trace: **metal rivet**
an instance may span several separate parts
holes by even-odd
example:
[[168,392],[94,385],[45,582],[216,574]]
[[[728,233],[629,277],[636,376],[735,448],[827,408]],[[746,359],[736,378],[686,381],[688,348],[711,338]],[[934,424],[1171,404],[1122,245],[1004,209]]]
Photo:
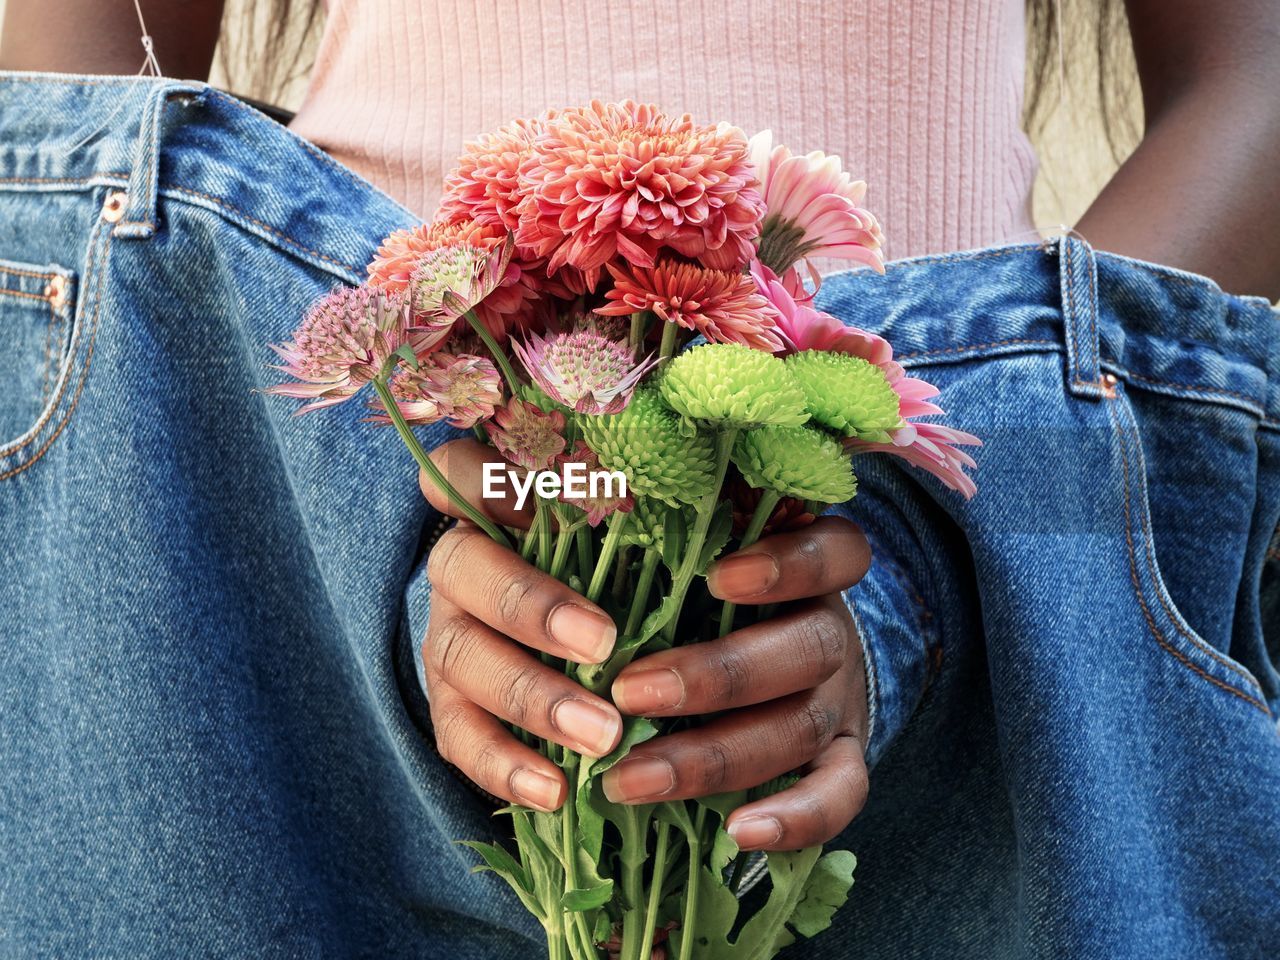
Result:
[[1116,396],[1116,387],[1118,383],[1118,377],[1111,373],[1104,373],[1101,377],[1101,385],[1105,396],[1112,398]]
[[114,223],[120,221],[124,216],[128,200],[127,194],[122,191],[113,191],[107,196],[102,209],[101,215],[104,220]]
[[67,282],[65,276],[55,275],[50,280],[43,292],[44,296],[50,301],[50,305],[55,309],[62,309],[66,302],[67,288]]

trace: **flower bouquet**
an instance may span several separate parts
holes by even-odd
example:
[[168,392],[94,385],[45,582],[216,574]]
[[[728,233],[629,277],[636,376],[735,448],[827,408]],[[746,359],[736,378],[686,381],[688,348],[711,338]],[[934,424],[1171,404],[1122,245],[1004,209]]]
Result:
[[[702,578],[718,553],[748,546],[765,531],[796,527],[856,494],[852,457],[877,452],[898,455],[968,496],[971,435],[917,417],[940,414],[931,385],[905,374],[886,340],[822,314],[812,303],[809,258],[841,258],[882,271],[880,227],[860,204],[866,185],[851,179],[835,156],[794,155],[765,132],[750,139],[730,124],[702,126],[647,105],[594,103],[509,125],[466,146],[433,223],[386,237],[361,288],[334,290],[311,308],[288,344],[276,348],[293,380],[270,392],[308,400],[300,412],[336,405],[372,386],[372,421],[393,425],[421,467],[484,532],[604,607],[616,621],[619,639],[607,661],[555,665],[600,695],[630,660],[673,645],[723,636],[749,616],[709,597]],[[632,748],[678,722],[628,717],[618,749],[603,758],[585,757],[521,730],[522,739],[565,770],[570,798],[555,812],[509,806],[515,848],[472,842],[484,868],[498,873],[545,929],[552,960],[765,958],[829,925],[852,883],[854,855],[817,848],[767,855],[767,878],[743,904],[743,875],[756,873],[722,824],[748,793],[637,806],[609,803],[599,779]],[[506,460],[537,511],[530,530],[504,529],[459,496],[416,439],[413,426],[443,421],[474,431]],[[758,797],[789,785],[785,777],[750,792]],[[562,482],[532,484],[543,473]]]

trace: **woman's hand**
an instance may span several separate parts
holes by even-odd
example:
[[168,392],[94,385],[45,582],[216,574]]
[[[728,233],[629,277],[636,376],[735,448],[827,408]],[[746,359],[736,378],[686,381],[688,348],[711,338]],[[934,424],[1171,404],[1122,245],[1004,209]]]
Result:
[[[621,673],[611,690],[618,707],[630,714],[653,716],[720,714],[700,727],[643,743],[604,777],[604,791],[615,802],[644,802],[700,796],[755,786],[800,767],[803,779],[785,791],[737,809],[727,826],[743,849],[793,849],[827,840],[845,827],[866,800],[867,778],[863,757],[867,713],[864,670],[858,636],[838,592],[861,578],[869,562],[868,546],[856,526],[836,518],[824,518],[802,531],[770,537],[713,565],[708,583],[715,596],[742,604],[788,603],[777,617],[715,641],[669,650],[638,660]],[[545,810],[556,809],[568,796],[562,770],[522,743],[499,722],[499,717],[587,755],[602,756],[615,748],[623,727],[618,709],[539,661],[537,651],[585,664],[608,658],[617,631],[605,612],[462,521],[433,548],[427,568],[432,585],[432,612],[423,651],[432,717],[441,754],[496,796]],[[533,516],[504,500],[480,499],[483,463],[498,456],[475,440],[458,440],[433,451],[432,457],[459,492],[500,523],[527,528]],[[422,490],[436,509],[457,516],[460,510],[423,475]]]
[[840,592],[860,580],[869,566],[870,552],[859,528],[842,518],[826,517],[799,531],[772,536],[713,564],[707,580],[713,596],[740,604],[789,603],[778,616],[731,633],[724,638],[662,651],[630,664],[612,685],[613,700],[625,714],[650,716],[719,715],[699,727],[643,743],[603,776],[604,793],[614,802],[633,803],[696,797],[753,787],[800,767],[802,779],[786,790],[736,809],[726,827],[742,849],[796,849],[824,842],[839,833],[863,807],[869,785],[863,756],[867,724],[865,675],[859,638]]

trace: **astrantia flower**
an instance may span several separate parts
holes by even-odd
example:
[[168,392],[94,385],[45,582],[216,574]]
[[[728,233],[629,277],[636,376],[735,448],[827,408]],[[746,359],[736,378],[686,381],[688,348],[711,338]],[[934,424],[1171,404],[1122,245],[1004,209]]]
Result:
[[654,360],[635,364],[628,344],[607,338],[591,327],[546,338],[531,334],[526,345],[512,340],[512,347],[532,379],[549,397],[578,413],[595,415],[616,413],[624,407],[640,379],[653,366]]
[[367,287],[351,288],[337,288],[316,302],[309,310],[290,343],[272,347],[286,362],[277,368],[302,382],[278,384],[267,388],[267,393],[311,400],[297,412],[303,413],[339,403],[354,395],[379,372],[396,351],[407,344],[417,352],[425,353],[446,334],[447,330],[415,330],[410,327],[408,310],[401,297],[378,292]]
[[603,315],[620,316],[650,309],[662,319],[699,332],[712,342],[743,344],[761,350],[775,352],[781,349],[782,342],[774,330],[777,312],[757,288],[753,278],[739,271],[711,269],[663,258],[652,268],[606,264],[615,284],[607,293],[607,303],[595,311]]
[[510,462],[530,470],[550,469],[558,455],[566,448],[564,433],[566,422],[563,414],[557,411],[545,412],[533,404],[517,398],[511,398],[505,407],[498,408],[491,420],[486,421],[484,426],[495,448]]
[[853,180],[844,170],[838,157],[816,152],[796,157],[786,146],[774,146],[771,131],[764,131],[751,138],[751,160],[762,186],[766,209],[758,258],[779,274],[806,257],[828,257],[852,260],[883,272],[882,248],[883,236],[875,216],[858,206],[865,194],[866,182]]
[[619,257],[639,266],[652,266],[656,252],[664,246],[711,267],[738,269],[752,257],[763,209],[743,132],[729,125],[696,126],[689,116],[668,117],[652,106],[633,103],[607,104],[595,101],[587,107],[567,111],[550,120],[522,166],[517,243],[548,259],[550,274],[567,265],[583,272],[590,288],[594,288],[605,263]]
[[416,322],[427,324],[451,324],[469,310],[482,306],[490,295],[503,286],[513,282],[519,272],[511,263],[512,244],[508,242],[488,249],[465,240],[429,251],[419,258],[409,279],[405,294],[413,310]]
[[747,482],[757,488],[771,490],[784,496],[827,503],[840,503],[852,498],[857,491],[848,456],[839,444],[821,431],[805,426],[793,427],[767,426],[756,430],[744,431],[738,438],[732,459]]
[[[448,222],[440,221],[394,232],[384,239],[368,269],[369,285],[388,292],[401,293],[407,291],[414,273],[429,255],[442,249],[465,248],[496,255],[510,243],[510,235],[504,228],[466,220]],[[493,334],[501,339],[510,328],[526,326],[535,314],[539,298],[544,292],[538,265],[525,262],[513,253],[495,285],[474,308],[478,317]]]
[[585,417],[579,422],[588,444],[597,454],[604,469],[621,471],[627,476],[629,493],[659,499],[673,506],[698,502],[709,492],[715,480],[715,460],[713,444],[708,436],[700,433],[690,436],[681,427],[679,420],[653,388],[640,388],[620,413],[601,417]]
[[519,120],[467,143],[456,168],[446,175],[438,218],[444,220],[467,220],[513,232],[519,224],[515,209],[519,201],[519,169],[531,151],[533,142],[542,130],[543,120]]
[[[636,501],[628,489],[624,495],[606,496],[606,487],[599,476],[594,479],[596,496],[592,496],[593,484],[593,474],[598,474],[601,469],[598,455],[579,439],[571,451],[558,455],[556,462],[566,482],[562,483],[559,499],[584,511],[589,525],[595,527],[614,512],[630,513]],[[586,495],[582,497],[569,496],[570,487],[579,485],[576,479],[571,482],[564,469],[570,464],[582,464],[584,469],[577,475],[585,478],[580,485],[585,489]],[[614,484],[613,489],[615,493],[619,492],[620,484]]]
[[767,424],[796,426],[809,418],[805,408],[805,394],[780,358],[737,344],[707,344],[691,348],[673,359],[664,370],[660,385],[663,396],[673,409],[693,420],[709,424],[748,428]]
[[776,332],[782,343],[781,349],[775,352],[786,355],[812,349],[858,356],[876,365],[892,360],[892,349],[888,341],[870,332],[841,323],[838,319],[813,307],[812,296],[805,289],[795,269],[788,270],[780,277],[759,261],[751,263],[751,274],[760,292],[777,313]]
[[903,426],[899,408],[899,397],[880,368],[858,357],[815,350],[810,350],[790,356],[785,365],[804,391],[806,407],[813,420],[846,436],[874,442],[890,442],[890,432]]

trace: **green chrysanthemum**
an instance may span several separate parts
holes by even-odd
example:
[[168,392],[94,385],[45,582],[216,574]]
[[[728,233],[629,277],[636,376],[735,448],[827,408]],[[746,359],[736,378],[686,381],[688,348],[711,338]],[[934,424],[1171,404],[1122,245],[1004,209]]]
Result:
[[694,347],[670,361],[661,378],[660,386],[663,396],[676,411],[693,420],[717,426],[749,428],[765,425],[799,425],[809,418],[805,408],[805,396],[781,359],[743,345],[718,343]]
[[853,497],[856,491],[856,482],[847,456],[839,443],[820,431],[807,426],[793,427],[770,426],[742,433],[738,441],[732,458],[743,476],[753,487],[774,491],[784,496],[827,503],[841,503]]
[[628,406],[616,415],[580,417],[579,422],[588,445],[599,455],[601,465],[608,469],[621,471],[627,476],[629,492],[640,497],[653,497],[674,505],[697,502],[709,492],[715,478],[714,447],[709,437],[703,435],[687,436],[676,417],[654,389],[641,389],[636,392]]
[[872,442],[890,442],[889,432],[901,425],[899,398],[878,366],[858,357],[810,349],[787,358],[785,364],[803,390],[808,411],[814,420],[846,436]]
[[[642,496],[635,499],[635,507],[630,515],[625,529],[621,536],[620,545],[662,550],[663,545],[666,517],[671,507],[656,499]],[[683,512],[685,528],[691,527],[695,521],[695,514],[690,506],[679,507]]]

